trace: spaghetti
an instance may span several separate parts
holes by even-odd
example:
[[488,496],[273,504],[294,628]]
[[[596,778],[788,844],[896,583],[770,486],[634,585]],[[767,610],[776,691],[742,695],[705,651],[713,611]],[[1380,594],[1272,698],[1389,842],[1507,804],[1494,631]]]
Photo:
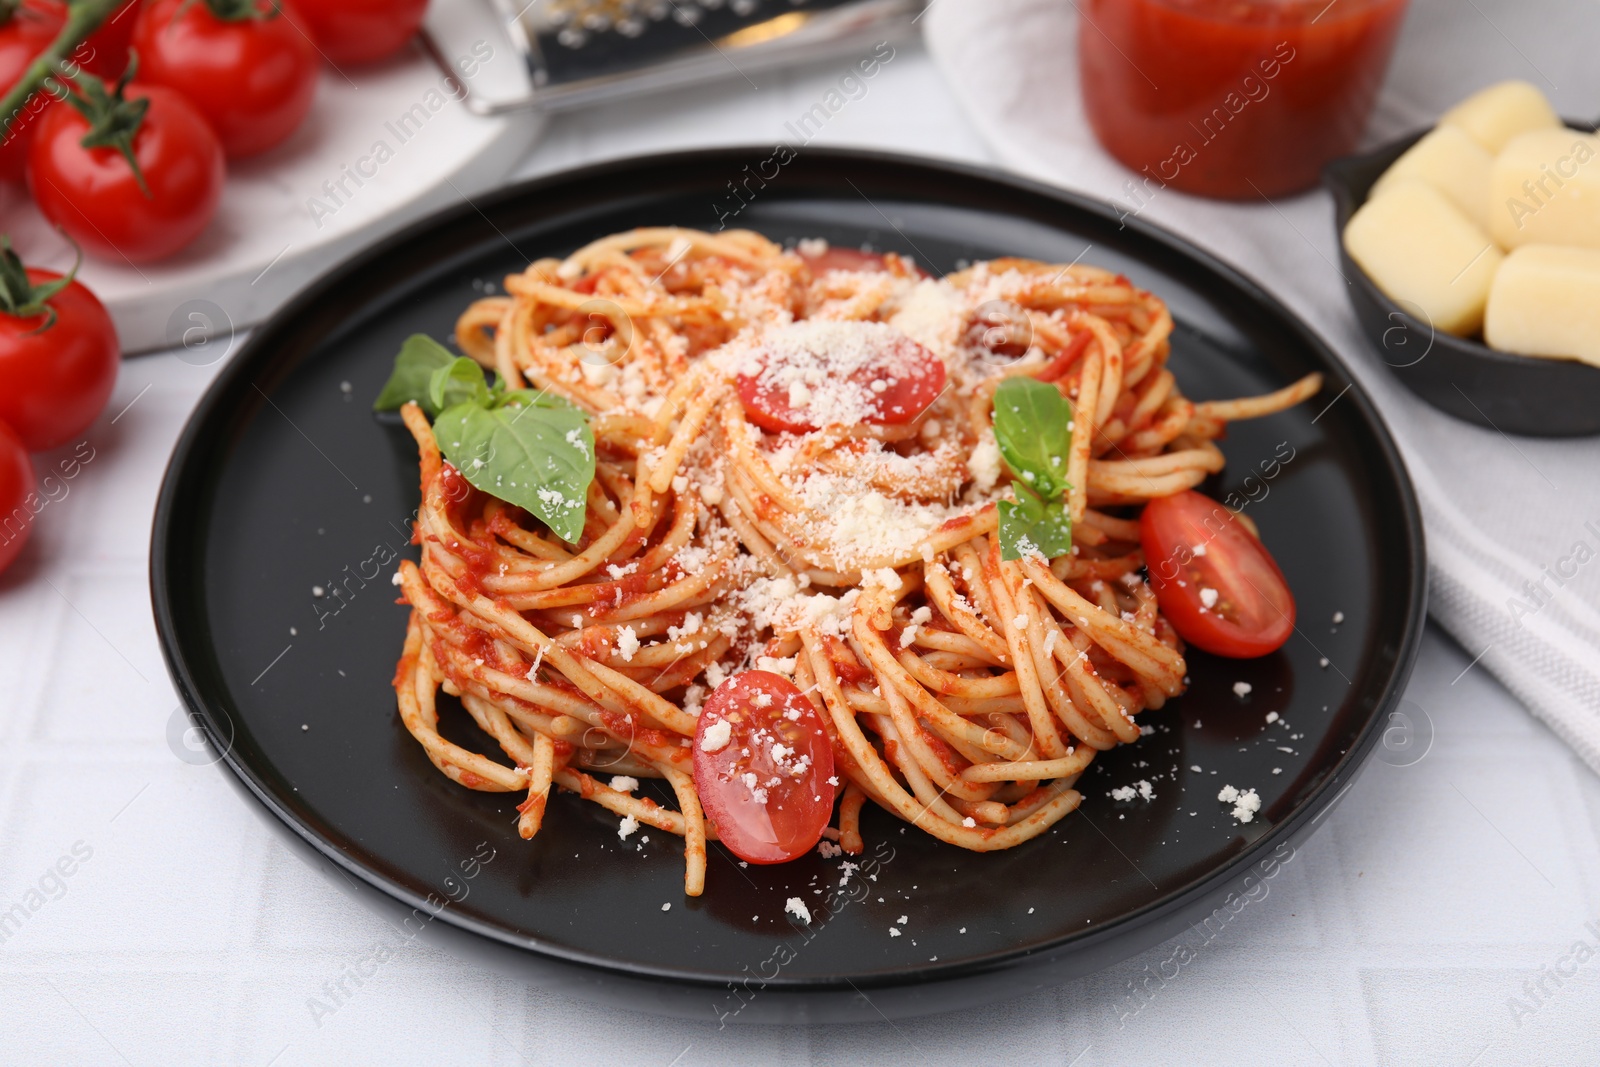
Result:
[[[564,397],[590,416],[596,462],[581,539],[565,543],[527,513],[473,487],[443,457],[427,418],[413,403],[402,412],[421,454],[420,565],[403,561],[396,579],[412,612],[394,682],[402,721],[440,771],[468,789],[524,793],[517,827],[525,839],[538,833],[553,786],[573,792],[628,820],[684,837],[688,895],[703,889],[707,840],[717,837],[695,784],[692,740],[709,692],[749,667],[790,678],[817,712],[833,751],[840,802],[828,836],[851,854],[862,850],[860,811],[868,800],[945,842],[978,852],[1012,847],[1039,835],[1081,803],[1073,784],[1097,753],[1140,738],[1137,716],[1184,692],[1184,649],[1144,575],[1136,507],[1190,488],[1224,466],[1216,441],[1228,421],[1279,412],[1317,392],[1317,374],[1263,398],[1200,404],[1184,398],[1166,365],[1173,322],[1163,301],[1104,269],[1002,258],[933,280],[893,253],[851,270],[810,242],[788,251],[756,233],[639,229],[600,240],[561,260],[541,259],[466,310],[455,328],[458,347],[511,388],[531,387]],[[1072,520],[1070,552],[1003,559],[997,507],[1011,488],[990,421],[996,387],[1016,375],[1052,383],[1075,404],[1063,507]],[[942,390],[904,421],[879,419],[900,383],[861,375],[862,355],[909,339],[938,357]],[[441,687],[496,741],[513,765],[447,741],[438,730]],[[677,798],[675,811],[634,792],[639,777],[664,779]],[[810,421],[788,433],[769,428],[799,411]]]

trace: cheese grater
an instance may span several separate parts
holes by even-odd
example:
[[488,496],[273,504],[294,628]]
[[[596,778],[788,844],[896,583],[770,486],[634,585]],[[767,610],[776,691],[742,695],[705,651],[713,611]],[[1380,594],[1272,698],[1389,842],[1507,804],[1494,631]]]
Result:
[[[527,64],[531,94],[518,99],[489,101],[462,88],[462,100],[473,113],[489,115],[528,108],[555,111],[720,78],[752,80],[756,72],[830,55],[863,38],[892,39],[905,35],[928,0],[489,0],[505,20],[510,38]],[[422,42],[437,63],[449,73],[449,65],[426,32]]]

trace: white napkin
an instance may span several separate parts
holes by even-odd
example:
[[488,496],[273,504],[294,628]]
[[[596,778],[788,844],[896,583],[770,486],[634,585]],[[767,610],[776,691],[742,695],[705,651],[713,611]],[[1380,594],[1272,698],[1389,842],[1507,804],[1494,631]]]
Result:
[[[1339,271],[1330,197],[1320,191],[1269,203],[1227,203],[1197,199],[1166,188],[1140,214],[1187,237],[1264,283],[1333,345],[1380,407],[1405,457],[1422,503],[1430,567],[1432,616],[1597,771],[1600,767],[1600,438],[1549,440],[1511,437],[1442,415],[1406,390],[1373,352],[1354,319]],[[930,52],[1000,159],[1024,174],[1105,200],[1125,200],[1130,173],[1099,148],[1083,117],[1076,66],[1077,4],[1060,0],[934,0],[922,19]],[[1516,76],[1539,84],[1564,116],[1600,114],[1600,64],[1593,62],[1597,10],[1591,0],[1414,0],[1367,138],[1373,144],[1428,125],[1448,106],[1490,82]],[[1432,708],[1430,715],[1443,727],[1451,709]]]

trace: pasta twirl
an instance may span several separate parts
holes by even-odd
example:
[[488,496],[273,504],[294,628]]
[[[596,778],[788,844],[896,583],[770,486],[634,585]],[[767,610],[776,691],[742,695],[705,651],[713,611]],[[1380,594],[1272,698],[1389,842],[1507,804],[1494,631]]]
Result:
[[[397,579],[412,615],[394,682],[403,721],[441,771],[466,788],[521,793],[519,833],[538,833],[552,788],[569,790],[627,819],[685,838],[686,893],[701,892],[711,826],[695,789],[691,741],[706,695],[739,670],[755,668],[791,678],[819,713],[834,750],[840,804],[832,836],[849,853],[863,848],[860,807],[870,801],[943,841],[978,852],[1015,846],[1043,832],[1081,803],[1073,784],[1098,752],[1139,738],[1138,716],[1184,691],[1184,649],[1147,584],[1134,511],[1147,501],[1193,487],[1223,465],[1216,443],[1228,420],[1278,412],[1317,391],[1316,375],[1265,397],[1197,405],[1182,396],[1166,366],[1172,322],[1165,304],[1119,275],[1091,267],[1002,258],[933,280],[893,253],[855,269],[828,269],[816,246],[787,251],[758,234],[658,228],[608,236],[561,260],[539,260],[462,313],[455,336],[460,348],[507,383],[562,395],[590,416],[596,460],[581,539],[565,543],[533,517],[472,487],[443,457],[428,421],[413,404],[404,413],[421,455],[420,563],[402,562]],[[996,387],[1016,375],[1053,383],[1073,409],[1062,499],[1071,522],[1071,551],[1004,559],[997,505],[1017,494],[990,421]],[[907,394],[905,380],[870,369],[870,355],[908,339],[938,358],[941,384],[910,418],[876,418]],[[437,691],[455,695],[504,756],[466,750],[438,733]],[[677,805],[669,809],[606,777],[665,779]],[[817,423],[775,432],[773,417]]]

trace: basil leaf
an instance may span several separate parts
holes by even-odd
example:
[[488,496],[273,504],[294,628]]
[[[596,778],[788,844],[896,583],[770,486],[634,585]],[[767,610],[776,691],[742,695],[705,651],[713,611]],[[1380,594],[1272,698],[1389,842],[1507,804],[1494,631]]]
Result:
[[1016,500],[1017,514],[1025,519],[1029,523],[1037,522],[1045,516],[1046,502],[1022,483],[1016,481],[1013,485],[1013,490]]
[[482,370],[476,362],[466,357],[456,357],[448,364],[436,369],[430,378],[428,392],[429,399],[437,412],[460,403],[469,403],[480,407],[489,406],[491,393],[485,381]]
[[522,389],[496,394],[492,405],[498,407],[521,404],[545,408],[577,410],[567,399],[556,394],[543,391]]
[[1026,377],[1013,377],[1001,382],[994,394],[993,423],[996,443],[1014,479],[1011,487],[1016,500],[997,503],[1002,559],[1014,560],[1037,552],[1049,560],[1071,551],[1071,518],[1064,499],[1070,487],[1067,474],[1072,435],[1073,408],[1055,386]]
[[1066,476],[1072,434],[1069,425],[1073,419],[1072,407],[1055,386],[1029,377],[1020,376],[1004,379],[994,394],[993,423],[996,442],[1003,458],[1015,478],[1024,483],[1046,501],[1058,499],[1069,487]]
[[[998,505],[1002,560],[1015,560],[1036,553],[1049,560],[1069,553],[1071,549],[1071,517],[1064,502],[1043,503],[1030,493],[1031,503],[1024,500],[1020,491],[1018,502],[1000,501]],[[1013,483],[1014,490],[1023,490],[1020,483]]]
[[432,405],[429,395],[429,387],[433,374],[440,368],[449,366],[457,357],[443,346],[425,334],[414,334],[403,343],[396,357],[393,371],[374,404],[374,411],[397,410],[408,402],[417,402],[431,418],[441,409]]
[[585,414],[567,404],[532,401],[509,406],[486,408],[474,402],[459,403],[444,410],[434,423],[434,433],[442,452],[472,486],[522,508],[543,521],[562,540],[575,544],[582,535],[586,514],[586,494],[595,472],[594,437]]

